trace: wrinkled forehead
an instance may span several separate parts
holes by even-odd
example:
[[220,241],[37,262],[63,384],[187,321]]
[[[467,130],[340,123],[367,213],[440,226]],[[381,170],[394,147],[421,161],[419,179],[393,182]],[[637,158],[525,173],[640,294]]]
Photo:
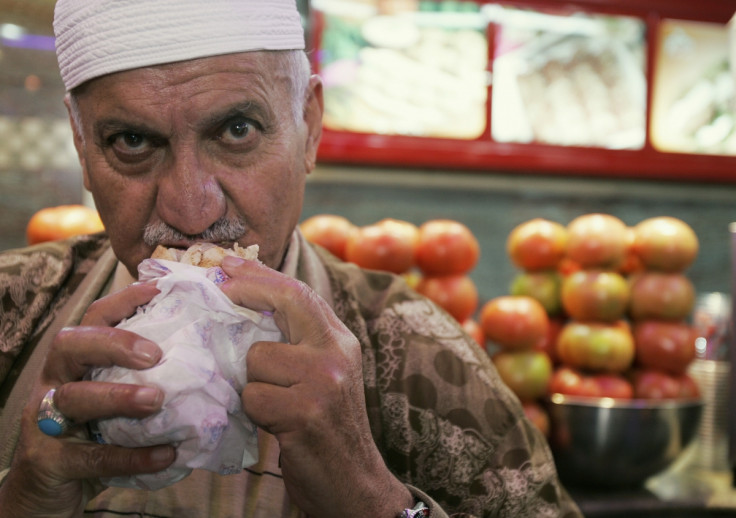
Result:
[[174,124],[175,120],[186,125],[205,123],[208,118],[223,117],[230,109],[249,116],[272,131],[276,124],[286,123],[289,118],[298,124],[303,113],[303,104],[309,79],[309,63],[303,51],[251,51],[136,68],[105,75],[85,82],[72,90],[69,95],[70,114],[78,127],[90,130],[106,119],[124,120],[131,124],[138,122]]
[[286,51],[250,51],[154,65],[148,65],[103,75],[86,81],[72,90],[69,95],[81,103],[89,101],[95,106],[104,106],[121,103],[151,106],[158,104],[210,103],[220,97],[244,96],[244,100],[253,97],[267,99],[276,98],[280,96],[288,97],[291,92],[289,72],[283,65],[288,60],[283,55]]
[[54,26],[59,67],[67,92],[91,79],[115,72],[206,57],[262,50],[304,50],[304,33],[301,17],[293,0],[58,0],[55,9]]

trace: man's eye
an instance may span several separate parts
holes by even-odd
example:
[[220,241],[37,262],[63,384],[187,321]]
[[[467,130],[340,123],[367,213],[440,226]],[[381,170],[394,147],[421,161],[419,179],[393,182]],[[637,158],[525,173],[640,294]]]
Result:
[[254,125],[250,122],[245,120],[237,120],[226,125],[220,137],[225,142],[239,142],[247,138],[250,133],[254,129]]
[[131,133],[127,133],[122,135],[122,140],[124,141],[125,145],[132,148],[136,148],[142,146],[145,140],[143,136],[139,134]]
[[119,132],[108,137],[106,142],[108,148],[120,162],[130,164],[143,162],[148,159],[157,148],[157,141],[142,133],[134,132]]
[[139,133],[124,132],[113,135],[108,139],[109,144],[117,151],[130,153],[131,152],[140,152],[149,146],[149,143],[145,136]]

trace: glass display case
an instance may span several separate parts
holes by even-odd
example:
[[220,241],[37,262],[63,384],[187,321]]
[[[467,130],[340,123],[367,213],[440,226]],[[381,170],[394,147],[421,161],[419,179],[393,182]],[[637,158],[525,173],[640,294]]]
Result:
[[656,60],[652,84],[653,90],[651,135],[654,148],[665,152],[709,154],[736,156],[736,133],[734,123],[734,83],[729,65],[728,46],[728,28],[721,24],[665,19],[661,21],[656,44]]
[[536,10],[492,6],[487,9],[490,21],[496,24],[493,63],[493,84],[491,138],[498,142],[540,143],[561,146],[583,146],[613,149],[642,149],[646,141],[646,34],[644,21],[634,17],[577,13],[573,16],[551,14]]
[[[416,9],[394,11],[390,14],[371,9],[342,11],[325,3],[314,2],[324,9],[323,31],[319,56],[319,64],[324,83],[325,107],[325,126],[331,130],[391,135],[406,135],[455,139],[472,139],[480,137],[486,127],[488,43],[486,36],[486,22],[478,4],[467,2],[457,3],[452,10],[443,8],[444,3],[418,5]],[[439,9],[427,9],[428,5]]]

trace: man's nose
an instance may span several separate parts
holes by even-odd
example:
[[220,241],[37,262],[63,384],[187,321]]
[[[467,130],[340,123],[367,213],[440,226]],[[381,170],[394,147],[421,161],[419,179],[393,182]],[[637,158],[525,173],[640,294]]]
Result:
[[226,213],[226,198],[212,168],[217,166],[210,163],[209,168],[196,151],[181,153],[169,165],[159,179],[156,205],[159,216],[164,221],[184,234],[192,235],[202,233]]

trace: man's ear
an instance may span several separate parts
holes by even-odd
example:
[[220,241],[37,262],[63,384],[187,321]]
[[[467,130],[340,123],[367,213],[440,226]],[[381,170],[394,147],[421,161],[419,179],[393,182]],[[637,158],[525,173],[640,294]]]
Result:
[[320,77],[316,75],[312,75],[310,79],[307,96],[304,108],[304,119],[306,124],[307,136],[305,143],[305,164],[308,174],[314,169],[316,162],[317,152],[322,133],[322,120],[324,107],[323,98],[322,82]]
[[73,140],[74,144],[82,170],[83,176],[83,182],[85,189],[90,190],[89,183],[89,179],[86,165],[85,154],[85,144],[82,132],[80,116],[75,111],[71,104],[70,94],[67,94],[64,99],[64,104],[66,106],[73,135]]

